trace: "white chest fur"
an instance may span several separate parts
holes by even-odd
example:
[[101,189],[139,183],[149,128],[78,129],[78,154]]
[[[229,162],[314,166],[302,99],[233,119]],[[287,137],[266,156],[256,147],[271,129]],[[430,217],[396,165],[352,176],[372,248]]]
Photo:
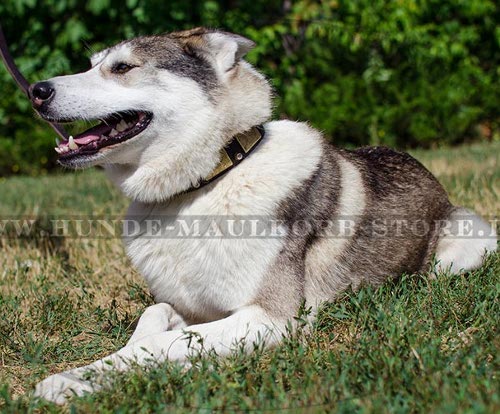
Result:
[[[126,239],[127,251],[133,263],[145,278],[157,302],[169,302],[182,314],[194,319],[203,320],[216,319],[252,302],[258,292],[267,269],[282,249],[284,241],[282,237],[255,237],[255,234],[244,232],[249,237],[228,237],[226,226],[222,226],[214,237],[198,237],[196,233],[187,238],[183,232],[180,237],[171,237],[176,231],[167,235],[151,235],[151,227],[148,234]],[[224,222],[233,217],[250,220],[255,217],[276,217],[278,205],[310,176],[320,161],[321,147],[319,134],[305,125],[286,121],[270,122],[266,127],[266,137],[256,150],[243,163],[212,185],[162,204],[145,204],[133,202],[126,217],[133,221],[149,219],[149,223],[154,222],[155,229],[179,229],[179,223],[192,223],[193,218],[207,217],[209,222],[220,219]],[[277,228],[279,234],[284,234],[284,228]]]

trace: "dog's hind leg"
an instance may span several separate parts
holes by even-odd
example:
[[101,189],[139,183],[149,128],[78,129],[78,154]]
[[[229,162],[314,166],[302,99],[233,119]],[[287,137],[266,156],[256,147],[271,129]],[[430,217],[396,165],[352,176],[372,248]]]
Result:
[[[167,359],[186,363],[192,351],[213,350],[220,356],[228,355],[235,346],[244,344],[247,351],[253,349],[253,344],[263,342],[267,346],[275,344],[281,339],[287,323],[281,319],[270,318],[264,310],[257,306],[250,306],[238,310],[227,318],[208,323],[188,326],[187,331],[183,330],[166,331],[147,336],[132,343],[114,354],[86,366],[50,376],[37,385],[34,395],[60,404],[64,403],[68,396],[79,395],[99,389],[102,385],[102,375],[108,370],[126,371],[133,362],[142,365],[161,362]],[[88,377],[93,378],[93,382],[88,381]]]
[[481,266],[483,262],[485,255],[496,251],[497,247],[497,238],[495,229],[486,221],[473,212],[461,207],[457,207],[451,213],[442,231],[436,250],[436,269],[438,272],[443,271],[448,271],[452,273],[458,273],[473,270]]
[[127,345],[128,346],[147,336],[169,330],[181,329],[187,326],[185,322],[179,314],[175,311],[171,305],[164,303],[158,303],[147,308],[141,316],[138,322],[135,330],[128,342]]

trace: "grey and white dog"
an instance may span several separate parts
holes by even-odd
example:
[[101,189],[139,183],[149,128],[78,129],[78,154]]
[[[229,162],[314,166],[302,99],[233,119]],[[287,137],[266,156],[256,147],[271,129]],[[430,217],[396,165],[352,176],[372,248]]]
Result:
[[[270,121],[272,90],[264,77],[242,58],[253,46],[253,42],[235,34],[200,28],[192,30],[128,40],[92,56],[92,68],[81,74],[57,77],[35,84],[30,90],[33,105],[42,118],[56,122],[103,119],[102,123],[57,145],[60,164],[74,169],[102,165],[110,179],[132,200],[128,215],[133,218],[159,217],[161,228],[169,227],[180,217],[217,217],[221,237],[150,237],[142,231],[125,240],[129,258],[144,276],[157,303],[145,310],[129,343],[116,353],[87,366],[51,376],[37,385],[36,395],[62,404],[68,395],[91,392],[98,386],[82,379],[90,369],[98,376],[107,369],[126,370],[132,360],[144,365],[152,359],[185,362],[190,352],[185,331],[195,332],[220,355],[227,354],[235,342],[251,343],[261,337],[270,346],[279,341],[282,333],[304,303],[313,310],[349,287],[356,288],[363,284],[379,284],[400,274],[427,271],[432,264],[455,273],[480,267],[485,254],[497,250],[496,235],[488,223],[470,211],[452,205],[441,185],[420,163],[407,154],[384,148],[364,148],[352,151],[340,149],[324,141],[320,133],[302,122]],[[266,134],[241,163],[201,188],[196,186],[221,166],[221,151],[237,135],[246,133],[262,123]],[[277,237],[230,237],[219,219],[230,217],[274,218]],[[473,226],[473,237],[455,237],[464,216]]]

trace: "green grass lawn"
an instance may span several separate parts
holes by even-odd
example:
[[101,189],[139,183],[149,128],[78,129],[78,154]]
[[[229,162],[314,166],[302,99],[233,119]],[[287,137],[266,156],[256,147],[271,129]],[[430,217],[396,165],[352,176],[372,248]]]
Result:
[[[226,359],[193,357],[193,368],[186,370],[171,362],[149,369],[137,369],[115,377],[111,390],[73,400],[63,408],[31,398],[30,393],[36,383],[49,374],[91,362],[122,347],[131,333],[133,323],[145,306],[152,303],[141,277],[130,267],[119,239],[89,240],[47,237],[38,232],[36,237],[26,238],[1,237],[0,245],[0,412],[71,412],[185,412],[219,410],[235,411],[338,412],[492,412],[500,411],[499,351],[500,347],[500,254],[493,255],[480,270],[464,275],[441,274],[435,281],[426,275],[404,276],[376,290],[365,288],[356,293],[349,292],[334,303],[324,306],[313,329],[287,338],[282,345],[272,350],[257,349],[249,356],[236,351]],[[0,216],[5,217],[25,216],[42,219],[39,228],[43,231],[43,217],[47,215],[123,214],[128,203],[98,170],[33,178],[19,177],[0,180]],[[449,192],[452,202],[474,209],[486,217],[498,216],[500,204],[500,142],[431,151],[417,151],[414,155],[436,174]]]

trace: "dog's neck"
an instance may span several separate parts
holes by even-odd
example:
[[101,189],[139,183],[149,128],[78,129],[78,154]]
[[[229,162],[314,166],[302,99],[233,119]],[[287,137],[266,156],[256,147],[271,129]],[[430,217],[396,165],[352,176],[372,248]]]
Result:
[[166,123],[165,130],[166,140],[152,140],[150,145],[132,163],[116,164],[104,166],[109,177],[129,197],[135,200],[148,203],[165,201],[176,195],[192,188],[211,176],[221,161],[221,151],[237,134],[251,131],[253,127],[261,124],[269,118],[271,111],[271,92],[267,81],[246,62],[241,62],[235,70],[226,89],[219,94],[216,104],[201,100],[199,107],[194,112],[186,114],[185,118]]
[[232,138],[229,142],[220,152],[220,161],[208,176],[202,179],[193,186],[184,192],[187,192],[195,191],[211,183],[234,168],[246,158],[250,155],[250,153],[254,150],[264,137],[265,133],[263,125],[253,126],[250,130],[238,134]]

